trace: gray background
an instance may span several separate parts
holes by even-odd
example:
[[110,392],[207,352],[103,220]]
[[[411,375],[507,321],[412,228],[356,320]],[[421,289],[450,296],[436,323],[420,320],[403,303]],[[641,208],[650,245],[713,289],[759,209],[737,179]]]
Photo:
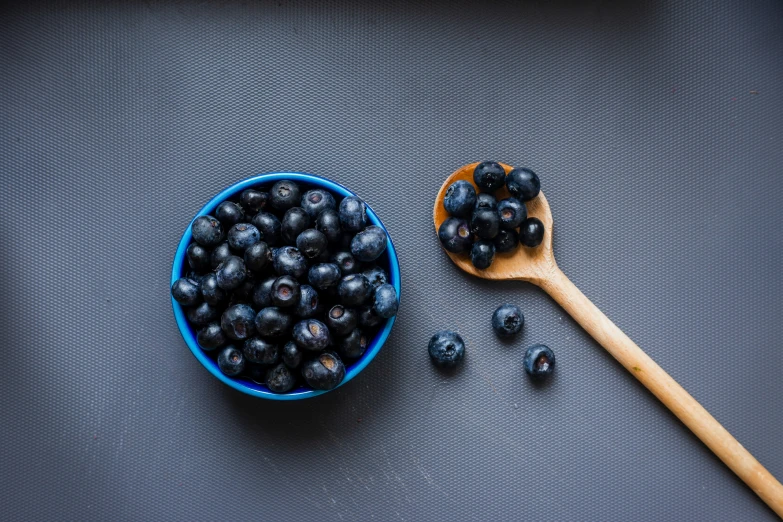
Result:
[[[0,509],[7,520],[774,520],[773,513],[540,290],[522,283],[489,283],[461,274],[440,250],[431,223],[432,200],[444,178],[461,164],[491,158],[537,170],[556,218],[555,249],[561,267],[596,304],[715,415],[775,476],[783,477],[783,277],[783,176],[783,2],[698,3],[633,2],[419,3],[306,3],[284,2],[86,2],[5,6],[0,16],[0,254],[1,258]],[[301,403],[274,403],[242,396],[216,381],[192,358],[174,325],[167,284],[177,240],[196,210],[226,185],[255,173],[289,168],[330,176],[365,197],[386,223],[399,250],[403,279],[403,305],[389,343],[363,374],[339,391]],[[453,376],[438,374],[427,361],[426,344],[433,330],[456,327],[469,343],[465,366]],[[559,357],[555,379],[539,389],[531,385],[519,366],[525,345],[547,342]],[[521,305],[528,319],[521,339],[501,344],[489,330],[491,311],[506,300]]]

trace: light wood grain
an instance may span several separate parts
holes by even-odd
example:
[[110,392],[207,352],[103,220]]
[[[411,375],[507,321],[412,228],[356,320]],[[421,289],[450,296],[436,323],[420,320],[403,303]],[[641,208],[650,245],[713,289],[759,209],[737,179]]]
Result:
[[[533,249],[521,246],[516,251],[497,255],[491,266],[485,270],[479,270],[472,266],[468,255],[446,252],[458,267],[467,272],[486,279],[527,281],[540,286],[600,344],[667,407],[708,447],[731,469],[779,516],[783,519],[783,485],[766,469],[713,417],[701,405],[612,322],[573,284],[557,266],[552,250],[553,219],[549,206],[543,193],[527,203],[529,215],[540,219],[545,225],[545,235],[541,245]],[[444,191],[456,180],[466,180],[473,183],[472,173],[477,163],[472,163],[457,170],[446,180],[437,195],[433,215],[436,230],[448,216],[443,206]],[[497,194],[499,198],[509,196],[505,189]],[[507,165],[502,165],[507,172],[512,168]]]

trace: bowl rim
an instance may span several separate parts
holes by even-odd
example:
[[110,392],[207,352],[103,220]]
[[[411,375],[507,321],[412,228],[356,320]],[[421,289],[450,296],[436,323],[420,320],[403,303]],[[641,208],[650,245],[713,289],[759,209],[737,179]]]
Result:
[[[282,171],[258,174],[234,183],[213,197],[193,216],[181,238],[173,261],[170,285],[183,276],[183,269],[186,258],[186,252],[192,238],[191,225],[198,217],[212,213],[219,203],[234,196],[244,190],[260,184],[272,183],[282,180],[292,180],[330,190],[343,197],[352,196],[359,196],[339,183],[324,177],[304,172],[289,172]],[[183,307],[171,297],[171,302],[175,318],[179,331],[191,352],[204,368],[225,384],[239,391],[255,397],[274,400],[297,400],[315,397],[333,390],[311,390],[280,394],[266,390],[253,388],[242,382],[226,376],[220,371],[217,366],[198,345],[194,331],[187,322]],[[343,380],[334,390],[344,385],[361,372],[374,358],[385,343],[395,322],[396,315],[387,320],[385,325],[359,360],[348,369]],[[396,250],[387,229],[369,205],[365,202],[369,222],[383,229],[387,236],[387,247],[386,251],[389,261],[389,283],[393,285],[397,293],[398,302],[401,298],[400,271]]]

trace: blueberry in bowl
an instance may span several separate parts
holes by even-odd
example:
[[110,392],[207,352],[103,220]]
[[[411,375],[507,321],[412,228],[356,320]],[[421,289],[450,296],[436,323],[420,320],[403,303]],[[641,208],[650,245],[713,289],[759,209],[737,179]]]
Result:
[[171,273],[172,306],[179,330],[192,354],[215,377],[231,387],[249,395],[274,400],[303,399],[323,394],[351,380],[369,364],[387,340],[394,322],[400,295],[400,271],[396,251],[385,227],[373,210],[357,195],[333,181],[306,173],[280,172],[259,175],[233,184],[209,201],[192,220],[180,240]]

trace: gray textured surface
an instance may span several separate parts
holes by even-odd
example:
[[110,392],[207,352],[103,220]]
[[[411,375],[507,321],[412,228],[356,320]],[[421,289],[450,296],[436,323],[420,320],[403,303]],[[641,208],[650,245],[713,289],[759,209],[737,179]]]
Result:
[[[555,248],[561,267],[590,298],[713,413],[772,473],[783,477],[783,277],[783,146],[783,4],[774,1],[705,3],[536,2],[487,6],[465,3],[306,4],[287,2],[84,3],[4,7],[0,15],[0,257],[1,270],[0,503],[4,520],[774,520],[769,509],[539,290],[523,284],[493,284],[461,275],[440,251],[431,226],[431,202],[442,179],[462,163],[489,158],[537,169],[556,218]],[[365,373],[341,390],[315,400],[285,405],[246,398],[217,383],[190,355],[171,318],[167,282],[177,239],[195,211],[225,185],[254,173],[288,168],[329,176],[362,194],[385,221],[400,251],[404,303],[389,343]],[[426,343],[434,329],[457,327],[469,343],[465,367],[453,377],[439,376],[427,362]],[[539,390],[530,385],[519,368],[524,345],[544,341],[556,350],[559,365],[553,382]],[[488,324],[492,309],[504,300],[521,304],[527,327],[520,341],[507,345],[494,340]]]

